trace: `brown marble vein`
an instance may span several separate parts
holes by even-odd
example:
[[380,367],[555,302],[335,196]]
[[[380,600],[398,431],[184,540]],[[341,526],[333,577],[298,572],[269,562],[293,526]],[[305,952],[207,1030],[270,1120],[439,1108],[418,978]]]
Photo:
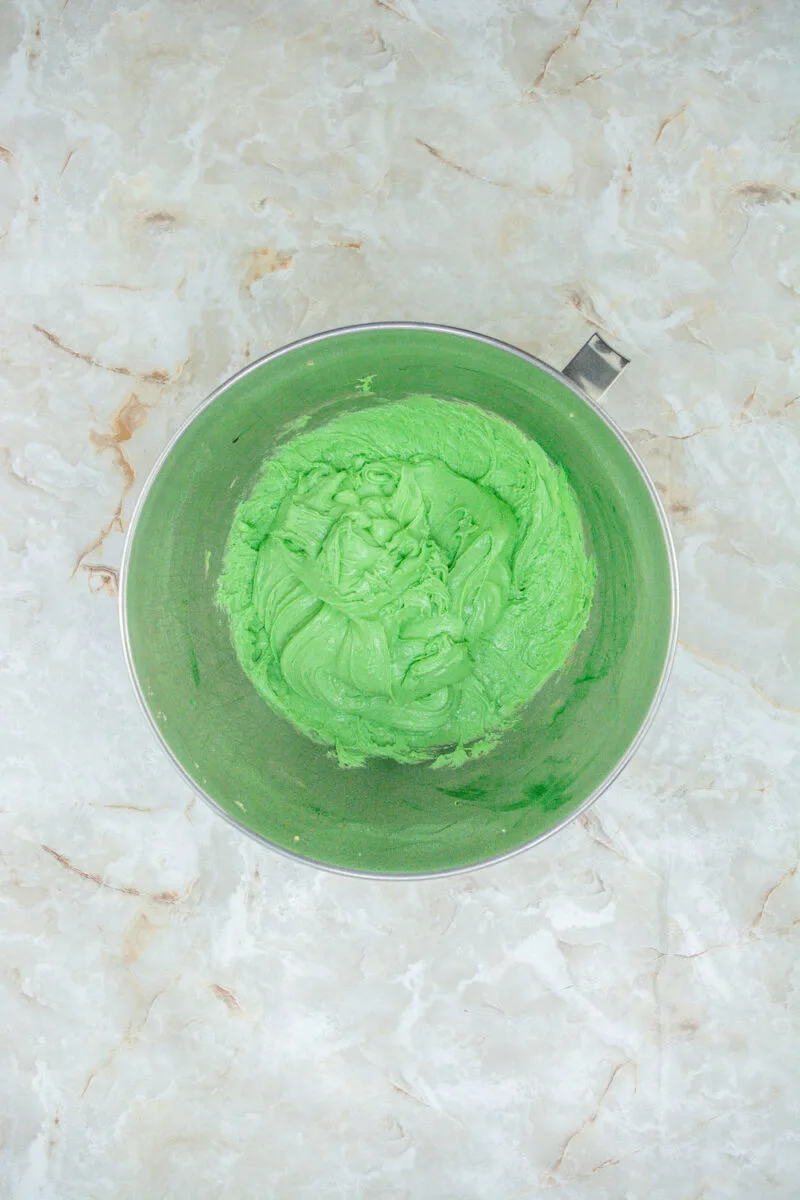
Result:
[[749,411],[756,398],[758,385],[756,384],[746,398],[743,403],[740,415],[745,416]]
[[[626,861],[632,861],[614,846],[596,815],[587,811],[578,818],[578,823],[582,826],[589,837],[597,846],[609,852]],[[602,832],[603,837],[598,834],[598,829]]]
[[781,202],[789,203],[800,199],[800,192],[777,184],[766,182],[751,182],[738,185],[734,190],[734,194],[744,201],[759,205],[771,204]]
[[[555,97],[561,97],[586,84],[606,79],[610,76],[628,68],[670,57],[687,44],[706,34],[715,32],[736,25],[749,19],[764,7],[764,3],[757,3],[749,9],[726,20],[716,22],[678,38],[668,46],[652,52],[630,57],[611,66],[587,74],[576,81],[560,89],[556,89],[546,94]],[[531,100],[538,98],[535,84],[523,94]]]
[[175,224],[178,219],[173,213],[163,210],[158,210],[154,211],[148,211],[140,214],[139,221],[143,224],[155,227],[162,227],[166,228]]
[[87,573],[90,591],[95,593],[103,592],[114,599],[118,594],[118,581],[119,573],[118,568],[105,564],[91,564],[82,561],[76,568]]
[[704,651],[682,639],[678,639],[678,645],[699,660],[707,662],[720,669],[731,671],[742,679],[755,693],[772,707],[777,710],[795,715],[800,713],[800,708],[785,705],[777,701],[739,669],[730,663],[724,662],[708,652]]
[[139,912],[133,919],[123,935],[122,946],[124,961],[129,964],[138,960],[142,955],[158,933],[160,927],[149,918],[146,912]]
[[387,0],[374,0],[375,5],[396,16],[402,20],[409,23],[412,21],[409,16],[399,10]]
[[489,179],[470,168],[462,165],[447,157],[442,151],[423,140],[417,137],[415,140],[416,144],[425,149],[428,153],[446,166],[473,179],[501,188],[510,187],[507,183]]
[[100,282],[93,285],[98,288],[116,289],[136,292],[145,290],[142,287],[123,283],[105,282]]
[[744,400],[739,414],[726,423],[706,425],[685,434],[680,435],[663,432],[657,432],[641,427],[630,431],[630,436],[644,438],[650,441],[684,442],[709,433],[730,429],[734,430],[745,425],[751,425],[758,421],[771,421],[779,419],[800,401],[800,396],[792,397],[774,408],[756,412],[752,411],[757,395],[757,384]]
[[390,1079],[389,1082],[392,1090],[406,1097],[423,1107],[433,1108],[428,1102],[415,1094],[406,1087],[401,1086]]
[[556,1177],[561,1169],[570,1148],[577,1138],[597,1121],[603,1106],[618,1076],[623,1069],[629,1066],[637,1066],[633,1060],[627,1060],[616,1065],[612,1071],[609,1079],[598,1099],[592,1112],[567,1138],[559,1155],[544,1180],[545,1184],[551,1185],[556,1181]]
[[175,904],[185,897],[174,891],[165,891],[158,893],[148,893],[131,886],[120,886],[109,883],[101,876],[95,873],[85,871],[74,864],[64,855],[51,847],[41,843],[41,848],[65,869],[83,879],[94,884],[103,889],[130,896],[146,899],[159,904]]
[[728,942],[706,947],[702,950],[688,954],[680,952],[667,950],[663,951],[652,947],[652,952],[656,955],[658,960],[676,959],[689,961],[696,959],[718,950],[729,949],[736,945],[736,942]]
[[650,440],[664,440],[678,442],[683,442],[708,433],[719,431],[726,427],[723,425],[711,425],[705,426],[686,434],[678,435],[666,433],[656,433],[647,429],[639,428],[635,432],[640,435],[644,435]]
[[402,11],[388,0],[373,0],[376,6],[390,13],[405,22],[414,25],[440,40],[444,41],[448,40],[441,33],[421,21]]
[[603,321],[596,309],[592,300],[585,291],[576,288],[569,292],[567,300],[586,321],[614,339],[616,335]]
[[134,378],[146,383],[165,384],[180,373],[185,363],[180,366],[173,374],[160,370],[154,370],[146,373],[136,372],[124,366],[111,365],[102,363],[92,355],[86,352],[76,350],[68,346],[55,334],[35,322],[32,327],[53,345],[70,356],[84,362],[88,365],[118,375]]
[[797,874],[800,868],[800,864],[796,864],[784,873],[772,887],[768,890],[763,899],[758,913],[754,919],[752,925],[753,930],[758,929],[764,918],[770,900],[779,889]]
[[[90,441],[97,451],[111,451],[122,478],[122,487],[120,496],[113,514],[101,529],[95,540],[79,554],[72,572],[73,577],[78,570],[84,568],[85,559],[101,547],[112,531],[124,532],[123,511],[125,501],[135,481],[135,472],[122,447],[146,421],[149,407],[142,402],[136,393],[131,393],[110,420],[110,433],[102,434],[93,431],[89,433]],[[117,579],[115,571],[109,586],[113,586],[115,595]],[[93,570],[103,570],[98,564]],[[92,576],[92,567],[86,567]]]
[[448,157],[439,149],[420,138],[416,137],[414,142],[425,150],[433,157],[444,165],[472,179],[500,189],[517,189],[531,195],[552,195],[552,189],[548,187],[525,188],[508,181],[496,180],[483,175],[471,168],[463,165]]
[[555,57],[571,42],[577,39],[580,34],[584,20],[595,0],[585,0],[584,6],[577,23],[546,55],[542,68],[533,83],[524,94],[529,97],[535,94],[544,80],[547,73]]
[[[597,1165],[587,1173],[572,1176],[569,1182],[579,1182],[590,1179],[591,1176],[607,1168],[629,1163],[644,1154],[667,1147],[676,1147],[698,1138],[709,1125],[739,1113],[754,1110],[767,1105],[776,1093],[773,1092],[751,1101],[735,1106],[715,1114],[704,1120],[697,1122],[693,1128],[683,1130],[672,1136],[666,1138],[660,1135],[657,1140],[650,1141],[627,1154],[618,1158],[610,1158]],[[693,1200],[708,1200],[705,1189],[691,1198]]]
[[654,140],[654,144],[657,144],[668,126],[681,117],[686,112],[687,104],[685,101],[675,112],[662,119],[658,127]]
[[158,810],[153,807],[144,806],[132,804],[99,804],[92,806],[104,809],[115,810],[130,811],[140,813],[149,814]]
[[171,981],[156,992],[148,1003],[142,1016],[136,1024],[129,1022],[123,1036],[96,1068],[89,1073],[80,1094],[81,1099],[83,1099],[97,1076],[112,1066],[118,1054],[124,1049],[133,1047],[137,1042],[149,1018],[156,1001],[166,992],[171,985]]
[[59,173],[59,177],[63,176],[67,168],[75,153],[77,148],[70,149],[65,158],[63,164]]
[[214,995],[227,1007],[229,1011],[237,1015],[243,1015],[243,1010],[234,993],[227,988],[217,983],[211,983],[209,986]]
[[267,275],[277,272],[289,270],[294,260],[295,252],[267,247],[258,247],[249,252],[246,261],[246,267],[242,283],[245,290],[251,294],[252,286]]

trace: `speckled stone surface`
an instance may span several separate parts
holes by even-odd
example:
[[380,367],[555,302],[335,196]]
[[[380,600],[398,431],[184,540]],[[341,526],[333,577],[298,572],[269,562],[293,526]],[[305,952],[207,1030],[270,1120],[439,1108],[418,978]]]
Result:
[[[0,1194],[19,1200],[328,1200],[641,1200],[792,1200],[799,1187],[800,692],[799,371],[800,147],[797,4],[636,0],[344,0],[336,5],[272,0],[9,0],[0,10],[0,951]],[[633,361],[605,401],[646,460],[672,517],[684,590],[681,641],[668,700],[632,766],[589,814],[540,848],[483,873],[421,884],[362,882],[315,872],[261,850],[195,801],[152,739],[125,676],[114,597],[122,537],[138,488],[168,436],[206,393],[250,359],[301,335],[345,323],[397,317],[461,325],[507,339],[560,367],[595,329]]]

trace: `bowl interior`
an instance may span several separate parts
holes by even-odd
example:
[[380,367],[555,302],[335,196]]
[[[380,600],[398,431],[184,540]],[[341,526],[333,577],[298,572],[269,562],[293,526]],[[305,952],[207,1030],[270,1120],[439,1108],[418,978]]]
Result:
[[[452,332],[427,328],[367,327],[296,345],[237,377],[200,411],[174,443],[142,499],[129,542],[122,598],[128,655],[146,708],[162,740],[189,778],[233,820],[280,848],[323,865],[366,872],[421,874],[466,867],[511,852],[563,822],[603,784],[630,748],[654,701],[671,648],[672,592],[669,551],[660,512],[636,463],[601,415],[559,378],[511,349]],[[514,422],[565,468],[583,509],[588,542],[598,565],[598,584],[590,621],[566,667],[537,694],[516,725],[489,755],[451,770],[376,760],[361,769],[346,769],[267,707],[245,676],[233,653],[226,616],[215,605],[216,585],[235,508],[250,492],[265,458],[301,428],[311,429],[343,412],[420,392],[471,401]],[[372,395],[360,390],[370,375]]]

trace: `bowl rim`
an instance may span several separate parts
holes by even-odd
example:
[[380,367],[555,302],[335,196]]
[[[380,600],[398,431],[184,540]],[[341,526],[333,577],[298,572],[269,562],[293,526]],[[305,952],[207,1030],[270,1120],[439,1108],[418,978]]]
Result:
[[[233,827],[286,858],[339,875],[369,879],[412,881],[466,874],[503,862],[549,839],[585,813],[610,788],[630,762],[649,730],[665,695],[676,655],[679,612],[679,580],[675,547],[663,503],[644,464],[625,434],[609,414],[561,371],[528,352],[496,338],[459,327],[418,321],[382,321],[342,326],[300,338],[254,360],[222,382],[193,409],[172,436],[152,466],[138,497],[126,533],[119,574],[118,609],[124,657],[134,692],[147,721],[162,748],[185,782],[219,815]],[[630,457],[648,491],[659,519],[668,559],[670,576],[670,625],[669,640],[660,678],[648,709],[638,729],[618,763],[583,802],[553,826],[511,850],[466,865],[419,872],[387,872],[344,867],[324,862],[276,844],[230,813],[193,778],[173,752],[148,707],[135,669],[127,617],[127,576],[138,521],[155,480],[178,441],[200,414],[240,379],[289,352],[336,337],[373,332],[378,330],[435,332],[479,342],[511,354],[543,371],[566,386],[600,417]]]

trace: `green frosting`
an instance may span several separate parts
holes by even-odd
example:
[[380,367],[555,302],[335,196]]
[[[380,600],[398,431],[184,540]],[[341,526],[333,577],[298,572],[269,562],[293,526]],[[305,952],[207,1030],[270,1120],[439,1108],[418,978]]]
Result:
[[585,552],[580,511],[562,470],[514,426],[472,405],[422,395],[340,416],[312,432],[295,437],[266,462],[253,494],[236,511],[218,589],[218,600],[229,616],[233,643],[240,664],[264,699],[312,739],[334,747],[341,765],[359,765],[371,756],[453,765],[489,750],[546,679],[563,665],[587,621],[595,584],[595,566]]

